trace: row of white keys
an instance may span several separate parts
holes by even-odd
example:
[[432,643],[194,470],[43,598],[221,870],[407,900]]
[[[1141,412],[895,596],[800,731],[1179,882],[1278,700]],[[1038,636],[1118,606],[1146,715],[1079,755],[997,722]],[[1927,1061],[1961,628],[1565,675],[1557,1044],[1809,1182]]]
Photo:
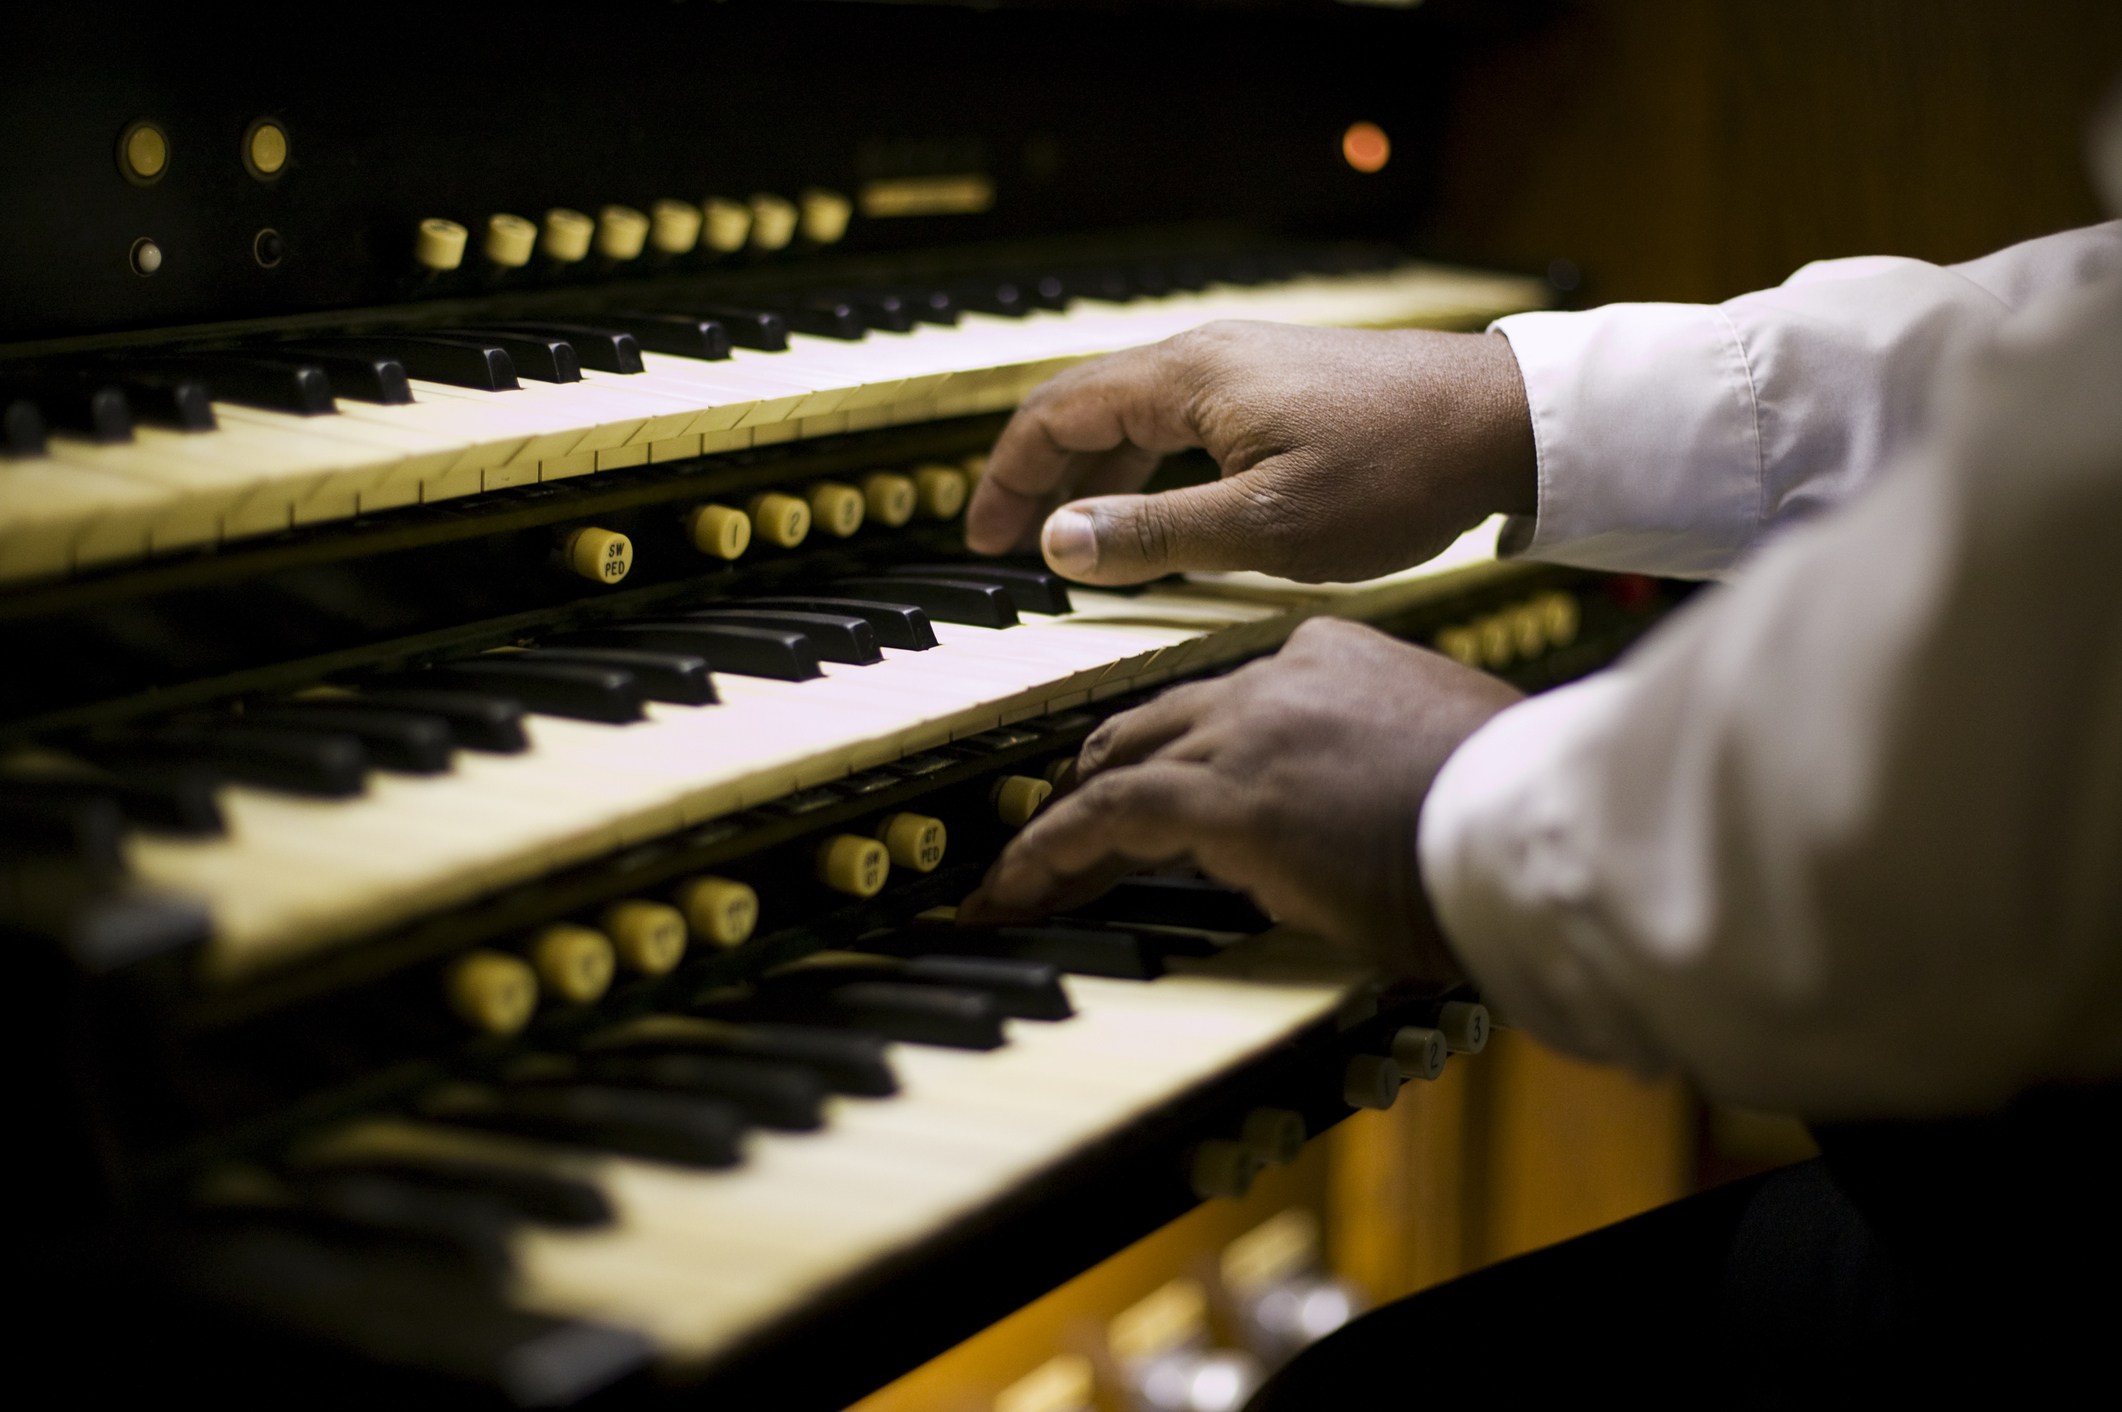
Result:
[[820,1133],[756,1133],[743,1166],[723,1172],[693,1172],[627,1159],[606,1159],[596,1175],[619,1211],[614,1227],[587,1231],[530,1230],[518,1238],[520,1304],[549,1312],[597,1318],[648,1333],[674,1362],[702,1359],[881,1260],[901,1252],[1199,1084],[1220,1075],[1332,1011],[1345,992],[1345,982],[1265,986],[1198,977],[1169,977],[1149,984],[1069,977],[1076,1018],[1054,1023],[1010,1021],[1006,1047],[980,1054],[904,1045],[892,1047],[903,1091],[889,1100],[836,1100]]

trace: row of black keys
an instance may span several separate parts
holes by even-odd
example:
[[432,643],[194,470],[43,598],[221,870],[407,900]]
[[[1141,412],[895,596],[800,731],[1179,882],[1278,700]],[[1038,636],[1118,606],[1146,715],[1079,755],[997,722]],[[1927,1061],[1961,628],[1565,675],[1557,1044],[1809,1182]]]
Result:
[[838,289],[797,295],[752,297],[742,304],[693,304],[681,309],[608,311],[587,322],[506,322],[487,326],[305,339],[237,348],[157,352],[30,376],[0,377],[0,452],[15,456],[42,454],[47,429],[63,429],[106,443],[130,440],[136,420],[192,431],[213,430],[215,398],[309,416],[333,411],[335,396],[388,404],[411,402],[410,377],[492,391],[514,390],[522,378],[561,383],[579,381],[583,367],[620,375],[642,372],[642,350],[710,360],[727,359],[733,347],[785,352],[790,332],[857,341],[873,330],[902,333],[921,323],[956,325],[963,310],[1020,318],[1039,308],[1063,309],[1080,297],[1116,302],[1204,288],[1211,282],[1252,283],[1289,278],[1310,268],[1345,268],[1347,262],[1269,255],[1098,267],[952,281],[936,285]]
[[[823,1125],[822,1106],[831,1093],[887,1099],[899,1088],[885,1045],[903,1041],[983,1051],[1002,1046],[1004,1018],[1063,1021],[1073,1013],[1059,976],[1064,972],[1150,980],[1164,971],[1168,956],[1212,951],[1202,939],[1090,920],[988,929],[914,925],[870,941],[868,954],[839,954],[780,969],[738,995],[718,987],[683,1010],[643,1017],[586,1035],[569,1046],[520,1053],[466,1080],[437,1085],[411,1102],[410,1114],[425,1121],[690,1166],[717,1168],[736,1165],[749,1128],[810,1132]],[[397,1238],[438,1240],[487,1262],[505,1259],[505,1236],[520,1221],[591,1227],[611,1218],[605,1199],[593,1184],[520,1168],[422,1157],[342,1166],[296,1178],[292,1213],[312,1221]],[[1242,895],[1196,880],[1134,879],[1101,901],[1099,912],[1226,930],[1256,930],[1268,924]]]
[[371,767],[423,774],[446,770],[457,747],[510,754],[527,748],[521,717],[528,711],[622,725],[642,718],[645,700],[702,706],[716,702],[712,671],[799,681],[818,678],[822,661],[864,665],[882,661],[882,647],[922,651],[937,645],[932,619],[1001,629],[1017,622],[1017,611],[1068,612],[1067,586],[1042,570],[1007,565],[904,565],[871,578],[839,581],[817,595],[739,601],[654,622],[627,623],[558,637],[527,651],[480,657],[374,681],[355,696],[251,704],[240,717],[201,712],[153,728],[100,732],[67,743],[102,769],[95,777],[0,780],[0,851],[69,856],[97,878],[117,877],[123,829],[130,825],[202,835],[221,831],[214,791],[223,778],[291,792],[338,798],[358,794]]

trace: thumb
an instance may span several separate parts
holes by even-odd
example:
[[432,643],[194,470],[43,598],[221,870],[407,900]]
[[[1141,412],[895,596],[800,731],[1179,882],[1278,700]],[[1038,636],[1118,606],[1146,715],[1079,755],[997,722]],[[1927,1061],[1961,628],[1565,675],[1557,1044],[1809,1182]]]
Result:
[[1182,570],[1277,569],[1281,544],[1279,500],[1263,477],[1248,473],[1215,482],[1147,495],[1111,495],[1075,501],[1054,512],[1045,523],[1040,542],[1046,562],[1059,574],[1084,583],[1117,585],[1137,583]]

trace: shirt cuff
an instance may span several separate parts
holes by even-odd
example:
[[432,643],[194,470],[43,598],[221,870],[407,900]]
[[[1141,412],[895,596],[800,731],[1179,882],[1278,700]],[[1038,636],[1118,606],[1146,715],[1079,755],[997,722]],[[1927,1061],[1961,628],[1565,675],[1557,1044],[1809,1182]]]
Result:
[[1763,518],[1761,449],[1752,385],[1740,339],[1723,310],[1713,305],[1619,304],[1582,312],[1536,312],[1506,317],[1490,326],[1509,340],[1523,376],[1535,435],[1538,471],[1538,517],[1506,528],[1502,541],[1508,552],[1588,568],[1698,578],[1720,575],[1754,542]]

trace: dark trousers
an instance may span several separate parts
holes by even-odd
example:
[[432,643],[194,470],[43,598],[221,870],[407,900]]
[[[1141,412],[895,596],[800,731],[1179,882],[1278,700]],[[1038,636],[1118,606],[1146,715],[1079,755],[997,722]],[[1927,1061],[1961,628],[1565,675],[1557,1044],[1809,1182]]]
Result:
[[2115,1159],[2122,1090],[2106,1088],[2032,1094],[1998,1117],[1945,1123],[1853,1125],[1819,1129],[1823,1158],[1725,1186],[1379,1308],[1301,1354],[1252,1399],[1248,1412],[1330,1412],[1439,1405],[1628,1403],[1632,1408],[1898,1406],[1917,1395],[1943,1407],[2091,1394],[2099,1405],[2122,1400],[2122,1170]]

